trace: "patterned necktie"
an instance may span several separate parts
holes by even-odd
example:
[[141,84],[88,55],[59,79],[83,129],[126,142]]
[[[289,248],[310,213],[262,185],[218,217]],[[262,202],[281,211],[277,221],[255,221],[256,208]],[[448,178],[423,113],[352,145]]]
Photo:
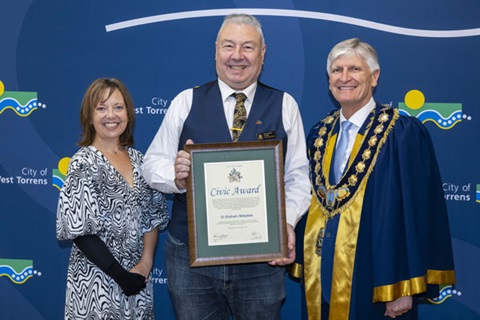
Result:
[[341,170],[341,165],[345,156],[345,155],[350,138],[349,135],[349,130],[353,125],[350,121],[345,121],[341,123],[341,136],[339,141],[336,147],[335,152],[334,172],[335,176],[335,183],[338,183],[343,173],[343,170]]
[[245,105],[244,104],[246,99],[246,95],[245,94],[240,92],[241,93],[237,93],[231,94],[235,97],[236,101],[232,129],[232,138],[233,142],[237,142],[239,138],[247,118]]

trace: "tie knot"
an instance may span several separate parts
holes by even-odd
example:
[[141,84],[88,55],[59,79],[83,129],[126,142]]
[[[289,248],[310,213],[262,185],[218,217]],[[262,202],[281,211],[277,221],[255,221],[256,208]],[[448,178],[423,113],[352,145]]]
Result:
[[347,120],[347,121],[342,122],[341,124],[341,128],[342,132],[349,131],[350,129],[353,125],[353,123],[352,123]]
[[247,98],[245,94],[241,92],[237,92],[239,93],[235,93],[231,94],[235,97],[237,103],[241,102],[245,102],[246,98]]

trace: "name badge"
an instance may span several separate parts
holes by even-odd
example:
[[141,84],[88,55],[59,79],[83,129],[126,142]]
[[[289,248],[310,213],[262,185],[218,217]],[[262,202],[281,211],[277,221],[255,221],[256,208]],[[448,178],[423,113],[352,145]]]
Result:
[[271,132],[257,133],[257,140],[261,141],[262,140],[273,139],[277,136],[276,135],[274,131],[269,131]]

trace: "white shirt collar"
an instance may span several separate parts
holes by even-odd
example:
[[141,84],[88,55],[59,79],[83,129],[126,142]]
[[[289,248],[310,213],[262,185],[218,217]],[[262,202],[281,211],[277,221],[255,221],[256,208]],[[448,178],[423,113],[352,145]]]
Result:
[[[361,128],[361,127],[367,118],[369,114],[375,107],[375,102],[372,96],[368,103],[359,110],[352,115],[348,120],[355,125],[357,129]],[[340,121],[342,122],[347,120],[344,116],[342,111],[341,109],[340,116]]]
[[218,82],[220,91],[221,93],[223,103],[224,102],[234,93],[238,92],[242,92],[246,95],[249,102],[253,102],[253,101],[257,86],[257,82],[255,82],[251,85],[243,90],[239,91],[240,90],[235,90],[230,87],[224,82],[218,78]]

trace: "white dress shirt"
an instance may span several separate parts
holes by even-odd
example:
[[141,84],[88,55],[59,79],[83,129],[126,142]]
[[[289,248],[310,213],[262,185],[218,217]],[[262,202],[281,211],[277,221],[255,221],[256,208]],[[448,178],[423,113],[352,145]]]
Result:
[[[350,128],[349,133],[349,139],[347,148],[343,159],[340,166],[340,172],[344,172],[345,167],[347,164],[351,154],[357,133],[362,126],[365,121],[370,113],[375,107],[375,102],[373,96],[368,103],[363,107],[352,115],[348,120],[350,122],[353,124]],[[347,120],[344,115],[343,114],[343,110],[341,110],[340,115],[340,125]],[[338,135],[337,140],[337,145],[339,141],[341,136],[341,131],[340,129]]]
[[[184,123],[191,109],[193,97],[193,89],[190,88],[179,93],[172,101],[160,127],[145,155],[143,167],[143,175],[150,186],[164,193],[183,193],[186,191],[177,189],[175,182],[174,162],[178,151],[180,137]],[[283,125],[288,137],[287,152],[284,161],[284,173],[286,204],[286,218],[288,223],[294,227],[308,208],[310,203],[310,192],[311,188],[308,174],[309,170],[308,160],[306,156],[306,149],[305,136],[301,116],[296,102],[292,96],[285,92],[283,97],[282,108]],[[219,87],[224,105],[225,117],[228,127],[232,127],[235,102],[235,98],[230,95],[236,91],[218,79]],[[247,97],[245,104],[247,115],[247,120],[254,98],[257,84],[256,82],[242,91]]]

